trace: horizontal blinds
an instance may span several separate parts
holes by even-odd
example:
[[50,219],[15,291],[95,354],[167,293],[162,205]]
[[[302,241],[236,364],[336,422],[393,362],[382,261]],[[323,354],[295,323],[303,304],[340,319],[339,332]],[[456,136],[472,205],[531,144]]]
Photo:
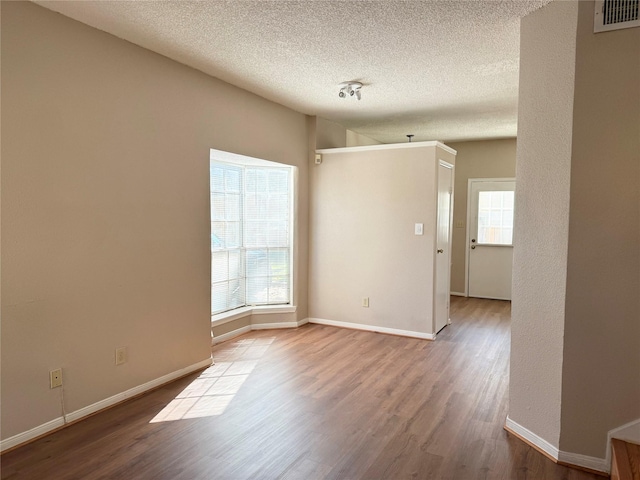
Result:
[[212,298],[212,315],[247,305],[269,305],[290,303],[291,253],[291,219],[292,201],[291,168],[243,166],[211,161]]

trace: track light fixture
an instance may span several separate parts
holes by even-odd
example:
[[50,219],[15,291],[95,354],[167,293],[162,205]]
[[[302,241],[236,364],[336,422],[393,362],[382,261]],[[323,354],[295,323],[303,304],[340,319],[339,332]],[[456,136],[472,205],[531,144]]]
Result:
[[361,98],[361,89],[363,84],[359,82],[344,82],[340,84],[339,98],[345,98],[349,96],[351,97],[355,96],[359,101]]

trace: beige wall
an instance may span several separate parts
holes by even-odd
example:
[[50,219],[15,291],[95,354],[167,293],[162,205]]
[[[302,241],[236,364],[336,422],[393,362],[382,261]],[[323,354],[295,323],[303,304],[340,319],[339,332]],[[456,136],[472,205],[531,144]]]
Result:
[[[2,2],[2,439],[12,436],[61,416],[60,391],[48,389],[48,370],[63,367],[65,407],[68,413],[210,357],[209,147],[296,165],[299,177],[295,288],[298,318],[306,318],[308,140],[306,117],[145,50],[30,3]],[[114,367],[114,348],[127,345],[129,358],[124,366]]]
[[347,131],[345,127],[339,124],[330,121],[320,117],[315,117],[316,149],[335,148],[339,148],[347,146]]
[[[432,334],[433,265],[435,230],[435,197],[437,160],[435,147],[397,149],[324,154],[322,164],[312,168],[310,274],[309,317],[314,318]],[[424,236],[414,236],[414,223],[424,223]],[[439,149],[438,157],[453,163],[453,156]],[[370,308],[362,308],[362,297],[370,297]]]
[[640,417],[640,27],[593,35],[593,2],[580,2],[578,22],[571,174],[571,191],[563,375],[561,449],[598,457],[604,456],[608,431]]
[[574,460],[595,459],[595,465],[603,466],[608,432],[640,417],[640,173],[640,28],[593,34],[594,2],[554,2],[522,19],[521,55],[515,239],[513,292],[510,398],[510,418],[564,453],[583,455]]
[[379,145],[383,143],[376,140],[361,134],[354,132],[350,130],[346,130],[346,147],[362,146]]
[[454,204],[454,224],[452,246],[451,292],[465,293],[465,266],[466,244],[468,179],[473,178],[515,178],[516,146],[516,138],[511,139],[480,141],[456,142],[446,144],[457,151],[455,175]]
[[510,369],[510,419],[557,447],[559,443],[562,387],[562,368],[567,260],[567,240],[569,221],[569,196],[574,85],[577,2],[556,1],[522,19],[521,26],[518,134],[516,173],[516,200],[512,292],[512,334]]
[[379,145],[381,142],[347,129],[343,126],[337,123],[325,119],[321,117],[310,117],[314,129],[312,133],[316,141],[315,149],[337,148],[359,146]]

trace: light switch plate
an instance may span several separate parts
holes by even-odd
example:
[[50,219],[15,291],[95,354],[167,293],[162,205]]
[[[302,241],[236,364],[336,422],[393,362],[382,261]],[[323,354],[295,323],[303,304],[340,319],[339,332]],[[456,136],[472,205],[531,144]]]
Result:
[[415,235],[423,235],[424,231],[424,227],[422,223],[416,223],[415,226]]

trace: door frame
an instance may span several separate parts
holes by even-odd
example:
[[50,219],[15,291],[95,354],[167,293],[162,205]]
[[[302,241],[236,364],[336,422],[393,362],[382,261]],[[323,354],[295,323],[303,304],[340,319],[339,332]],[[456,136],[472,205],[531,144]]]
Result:
[[445,160],[439,159],[436,164],[435,200],[436,212],[435,219],[433,259],[433,294],[432,317],[432,331],[435,339],[437,334],[436,329],[437,299],[436,300],[437,277],[437,255],[438,205],[438,185],[440,173],[438,169],[442,166],[451,170],[450,195],[449,224],[449,234],[447,254],[448,264],[448,270],[447,289],[449,294],[447,297],[447,312],[448,316],[446,326],[451,324],[450,313],[451,271],[453,236],[454,195],[455,181],[455,164],[449,162]]
[[490,182],[516,182],[516,177],[501,177],[499,178],[469,178],[467,188],[467,211],[466,226],[465,249],[465,273],[464,296],[469,297],[469,248],[471,237],[470,231],[472,214],[471,209],[472,200],[471,196],[472,186],[473,183]]

